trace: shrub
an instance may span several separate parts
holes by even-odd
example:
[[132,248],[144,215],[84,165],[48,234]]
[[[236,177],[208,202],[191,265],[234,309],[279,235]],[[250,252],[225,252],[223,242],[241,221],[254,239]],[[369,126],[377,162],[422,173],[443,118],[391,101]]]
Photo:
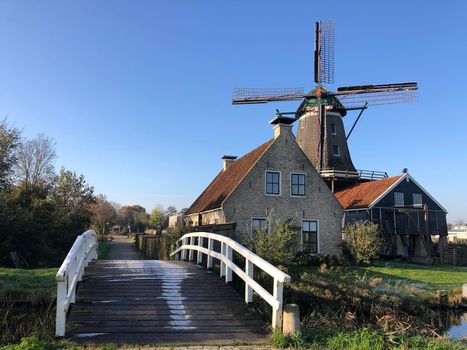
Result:
[[344,238],[351,253],[355,260],[359,264],[366,264],[378,256],[378,252],[380,248],[381,242],[378,225],[366,220],[364,221],[357,221],[344,227]]
[[324,264],[328,266],[339,266],[342,264],[336,256],[332,256],[325,254],[312,254],[308,252],[301,251],[296,253],[292,261],[298,265],[310,267],[313,266],[320,266]]
[[252,238],[252,248],[255,253],[274,265],[290,263],[294,257],[296,250],[295,240],[299,229],[299,227],[293,224],[292,220],[279,220],[276,224],[272,233],[270,234],[263,230],[258,230],[253,233]]

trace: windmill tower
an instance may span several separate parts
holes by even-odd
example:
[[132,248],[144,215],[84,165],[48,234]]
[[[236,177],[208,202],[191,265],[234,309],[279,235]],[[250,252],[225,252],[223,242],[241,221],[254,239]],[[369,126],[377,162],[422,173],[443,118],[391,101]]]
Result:
[[[232,104],[249,104],[266,103],[276,101],[303,100],[294,115],[299,122],[297,129],[297,141],[301,148],[324,179],[330,181],[333,189],[335,181],[344,182],[366,180],[364,171],[357,171],[351,159],[347,141],[363,112],[368,106],[408,102],[415,101],[418,87],[416,82],[340,87],[334,92],[323,86],[323,83],[334,84],[334,26],[332,22],[326,21],[315,22],[314,81],[317,85],[314,89],[305,94],[303,88],[272,89],[250,88],[235,88]],[[361,110],[348,134],[346,136],[342,118],[351,110]],[[376,172],[372,172],[372,180]],[[382,172],[380,178],[384,176]]]

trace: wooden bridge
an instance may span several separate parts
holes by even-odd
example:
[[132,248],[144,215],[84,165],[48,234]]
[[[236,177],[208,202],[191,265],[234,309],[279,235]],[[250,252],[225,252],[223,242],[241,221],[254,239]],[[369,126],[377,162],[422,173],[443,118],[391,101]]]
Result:
[[[57,303],[57,325],[56,334],[84,344],[110,343],[141,344],[173,343],[194,344],[230,344],[236,341],[251,343],[265,343],[268,333],[266,325],[248,306],[245,301],[252,301],[254,291],[273,306],[273,328],[281,324],[282,300],[282,285],[289,277],[229,238],[208,233],[194,233],[185,235],[180,241],[180,246],[172,255],[181,259],[196,260],[198,264],[182,261],[143,260],[130,242],[125,238],[117,238],[113,243],[110,260],[95,260],[97,244],[94,232],[88,231],[78,238],[57,275],[58,286]],[[253,280],[253,265],[274,273],[275,285],[273,294],[269,293]],[[227,282],[232,281],[232,271],[245,281],[245,300]],[[246,257],[246,271],[241,270],[232,261],[233,249]],[[212,267],[213,259],[219,259],[221,277],[211,269],[201,267],[203,253],[207,267]],[[220,252],[213,250],[215,240],[222,242]]]

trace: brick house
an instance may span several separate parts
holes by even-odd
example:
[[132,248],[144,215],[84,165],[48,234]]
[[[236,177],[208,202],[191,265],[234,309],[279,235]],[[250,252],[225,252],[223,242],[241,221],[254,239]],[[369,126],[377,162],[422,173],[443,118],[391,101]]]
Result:
[[327,185],[322,179],[310,161],[297,143],[292,132],[292,124],[295,119],[282,117],[277,117],[271,121],[275,137],[238,159],[227,155],[223,157],[223,169],[194,202],[186,213],[188,224],[192,226],[219,225],[234,223],[237,231],[243,233],[251,233],[256,229],[272,230],[275,219],[292,219],[297,226],[302,228],[299,236],[301,249],[309,252],[336,255],[340,255],[341,231],[344,212],[342,207]]

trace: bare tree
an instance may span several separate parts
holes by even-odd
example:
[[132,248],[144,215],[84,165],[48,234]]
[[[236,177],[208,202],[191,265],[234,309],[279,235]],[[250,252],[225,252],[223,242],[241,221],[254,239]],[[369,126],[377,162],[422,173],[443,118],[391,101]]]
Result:
[[54,171],[53,162],[57,156],[55,150],[55,142],[51,139],[40,133],[38,136],[30,140],[24,140],[18,145],[17,153],[16,178],[18,182],[23,182],[29,186],[33,186],[41,182],[48,183],[54,178]]
[[113,225],[116,221],[117,217],[117,213],[114,207],[109,203],[104,195],[98,195],[95,203],[92,207],[92,224],[101,236],[102,235],[109,232],[106,232],[106,225]]
[[2,120],[4,121],[0,121],[0,191],[7,187],[10,183],[13,171],[13,167],[17,160],[15,151],[20,141],[20,131],[14,128],[9,126],[6,119]]

